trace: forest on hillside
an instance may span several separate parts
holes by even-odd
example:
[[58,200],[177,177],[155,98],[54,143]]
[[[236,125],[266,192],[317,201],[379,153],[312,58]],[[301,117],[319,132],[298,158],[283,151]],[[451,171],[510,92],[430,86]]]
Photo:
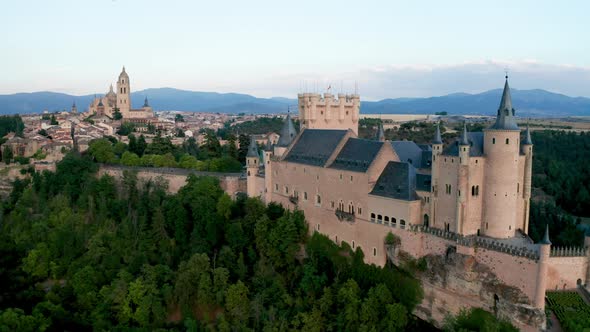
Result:
[[[362,249],[353,250],[345,241],[338,245],[318,233],[310,236],[302,211],[287,211],[277,204],[264,205],[260,200],[241,196],[234,200],[222,191],[216,178],[190,176],[185,186],[176,194],[166,194],[166,184],[157,181],[141,184],[133,172],[126,173],[120,184],[108,176],[96,177],[97,164],[89,157],[70,152],[58,165],[56,172],[34,173],[30,179],[15,181],[12,193],[2,204],[0,212],[0,331],[173,330],[202,331],[401,331],[429,330],[433,328],[410,314],[423,297],[420,283],[407,271],[390,266],[382,268],[364,263]],[[462,328],[475,331],[515,331],[509,323],[496,320],[493,315],[480,309],[475,309],[447,319],[445,329],[451,331]]]

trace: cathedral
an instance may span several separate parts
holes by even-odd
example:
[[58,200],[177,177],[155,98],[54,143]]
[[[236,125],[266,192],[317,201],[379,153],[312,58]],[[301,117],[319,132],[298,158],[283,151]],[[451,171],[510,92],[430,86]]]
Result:
[[[266,203],[277,202],[288,208],[304,211],[311,232],[322,233],[338,244],[345,242],[353,249],[362,248],[366,262],[382,266],[389,262],[399,264],[405,259],[426,259],[431,270],[428,278],[422,277],[425,299],[415,313],[426,320],[443,321],[445,313],[454,313],[466,306],[482,307],[510,320],[521,329],[534,331],[545,327],[545,291],[555,289],[574,289],[590,282],[590,237],[586,237],[584,248],[556,248],[551,246],[548,231],[542,243],[534,243],[528,235],[531,192],[533,145],[528,127],[523,134],[517,124],[507,77],[494,124],[480,132],[468,132],[465,125],[459,138],[451,144],[444,146],[438,126],[431,143],[427,145],[406,141],[386,141],[381,126],[374,140],[357,138],[360,103],[359,95],[298,94],[300,129],[297,133],[289,114],[276,145],[268,144],[260,154],[255,141],[251,141],[247,156],[247,192],[249,197],[259,197]],[[389,234],[400,240],[392,244],[385,241]],[[441,272],[434,268],[442,259]]]
[[108,93],[101,97],[95,97],[90,104],[88,108],[88,113],[113,118],[115,110],[118,109],[122,116],[124,121],[143,123],[148,123],[155,120],[153,110],[149,105],[147,97],[145,98],[144,105],[138,109],[131,109],[131,93],[129,76],[123,67],[116,84],[117,88],[115,92],[111,83]]

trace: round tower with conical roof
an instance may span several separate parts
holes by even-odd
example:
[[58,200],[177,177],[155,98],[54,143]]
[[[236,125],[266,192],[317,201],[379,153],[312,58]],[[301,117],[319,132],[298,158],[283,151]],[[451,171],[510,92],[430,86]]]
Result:
[[521,152],[525,157],[524,175],[523,188],[522,192],[524,203],[524,226],[523,231],[528,234],[529,222],[530,201],[531,197],[532,185],[533,143],[531,137],[528,122],[525,133],[525,139],[521,147]]
[[466,210],[467,209],[466,198],[468,194],[469,166],[470,156],[470,143],[466,125],[466,122],[464,122],[463,130],[458,144],[459,154],[459,161],[457,181],[456,217],[456,229],[458,233],[463,234],[463,226],[465,217],[467,213]]
[[548,263],[550,255],[551,247],[551,243],[549,237],[549,228],[546,224],[546,230],[543,239],[538,243],[539,249],[539,259],[537,267],[537,277],[536,284],[535,297],[533,303],[535,307],[540,309],[544,309],[545,303],[545,296],[547,279],[548,267]]
[[118,79],[117,84],[117,99],[116,106],[119,110],[124,118],[128,118],[131,107],[130,90],[130,84],[129,77],[125,70],[125,67],[123,67]]
[[483,151],[485,158],[485,177],[483,189],[484,193],[483,208],[483,218],[481,228],[483,234],[496,238],[507,238],[515,236],[517,228],[523,228],[523,220],[519,220],[522,214],[519,208],[519,192],[522,180],[519,167],[520,149],[519,144],[520,130],[517,125],[515,117],[515,110],[512,105],[510,90],[508,83],[508,77],[506,76],[505,86],[495,122],[490,128],[484,129]]
[[250,143],[246,157],[247,179],[247,191],[248,197],[256,197],[257,193],[256,182],[255,178],[258,172],[258,169],[260,165],[260,157],[258,153],[258,149],[256,141],[253,135],[251,138]]
[[430,220],[432,220],[431,226],[438,227],[441,226],[436,224],[437,217],[436,214],[436,209],[438,202],[439,176],[440,178],[440,157],[442,153],[443,149],[443,145],[440,128],[440,122],[437,122],[436,128],[432,143],[432,163],[431,172],[431,193],[430,216]]
[[280,133],[280,136],[278,141],[274,148],[274,156],[280,157],[284,154],[289,146],[294,140],[297,133],[295,127],[291,118],[290,113],[288,113]]

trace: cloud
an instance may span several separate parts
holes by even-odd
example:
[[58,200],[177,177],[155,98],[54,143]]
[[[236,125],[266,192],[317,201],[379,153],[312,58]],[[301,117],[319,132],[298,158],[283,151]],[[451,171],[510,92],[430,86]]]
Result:
[[331,84],[334,92],[339,92],[342,84],[344,92],[352,92],[356,83],[363,99],[368,100],[403,97],[424,97],[444,95],[457,92],[476,93],[503,87],[505,70],[508,70],[511,87],[518,89],[543,89],[572,96],[590,97],[590,67],[585,67],[566,64],[546,64],[533,59],[527,59],[520,61],[487,60],[445,65],[396,65],[365,68],[344,73],[320,73],[287,75],[280,77],[275,76],[264,80],[266,85],[255,84],[248,87],[249,93],[266,96],[275,95],[294,97],[296,92],[303,90],[322,92]]

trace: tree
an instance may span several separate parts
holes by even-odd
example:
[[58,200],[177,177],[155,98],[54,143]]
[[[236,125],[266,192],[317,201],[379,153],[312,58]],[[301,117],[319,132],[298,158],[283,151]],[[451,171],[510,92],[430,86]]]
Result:
[[236,136],[232,134],[232,135],[229,136],[227,144],[228,148],[228,156],[232,158],[238,160],[238,150],[236,144]]
[[116,120],[121,120],[123,118],[122,114],[119,109],[120,108],[115,108],[113,114],[113,119]]
[[241,134],[238,139],[239,143],[238,155],[238,159],[240,163],[245,164],[246,157],[248,150],[249,145],[250,143],[250,139],[247,135]]
[[176,123],[180,122],[184,122],[185,121],[183,115],[179,114],[176,114],[175,117],[175,121]]
[[2,158],[6,164],[9,164],[13,158],[13,151],[11,146],[10,145],[6,145],[4,148],[2,155]]
[[90,154],[94,157],[97,162],[104,163],[112,163],[116,161],[116,156],[112,145],[110,141],[104,138],[93,140],[89,145],[89,150]]
[[50,120],[50,124],[53,125],[57,125],[59,124],[54,114],[52,114]]
[[184,142],[183,143],[182,147],[184,151],[184,152],[192,156],[197,157],[199,153],[199,148],[194,137],[190,137]]
[[248,299],[248,289],[241,280],[236,283],[230,286],[227,291],[226,300],[226,306],[228,314],[236,326],[240,326],[245,325],[249,316],[249,311],[250,303]]
[[122,156],[120,161],[122,165],[129,166],[139,166],[140,164],[140,159],[138,155],[132,152],[126,151],[125,151]]

